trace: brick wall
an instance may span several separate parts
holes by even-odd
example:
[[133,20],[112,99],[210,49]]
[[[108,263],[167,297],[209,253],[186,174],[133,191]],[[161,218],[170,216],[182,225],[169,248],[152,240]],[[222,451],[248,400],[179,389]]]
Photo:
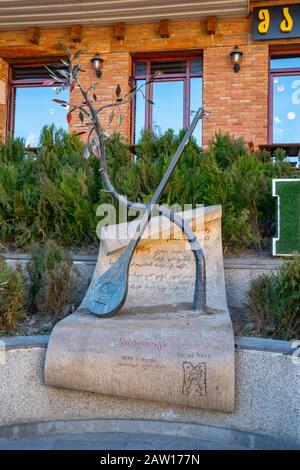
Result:
[[[96,92],[101,100],[111,100],[115,95],[115,88],[118,82],[124,92],[128,90],[128,78],[132,72],[132,54],[140,52],[185,51],[203,51],[204,65],[203,96],[204,106],[211,111],[210,119],[203,124],[203,141],[205,146],[219,129],[234,135],[245,137],[246,141],[253,141],[256,145],[267,142],[268,108],[268,66],[270,46],[285,44],[300,45],[300,39],[279,40],[268,43],[252,43],[252,17],[247,18],[230,18],[218,20],[216,35],[210,36],[206,31],[205,21],[195,20],[177,21],[171,23],[171,36],[165,40],[160,37],[158,23],[126,25],[126,37],[124,41],[119,41],[113,36],[113,26],[96,27],[87,25],[83,29],[83,38],[81,44],[75,45],[70,39],[68,28],[41,30],[40,43],[36,46],[30,44],[24,31],[0,31],[0,38],[0,64],[0,79],[7,84],[7,66],[6,61],[10,62],[17,58],[57,56],[61,51],[57,44],[60,41],[71,47],[74,52],[77,47],[85,51],[82,60],[86,73],[82,80],[88,84],[96,78],[90,64],[91,57],[98,51],[104,59],[103,68],[103,77]],[[110,126],[108,122],[108,112],[104,117],[104,125],[110,132],[114,130],[120,131],[130,139],[130,106],[123,111],[125,116],[120,128],[116,118]],[[229,54],[237,44],[244,53],[240,74],[233,73]],[[0,103],[0,131],[3,135],[5,127],[5,104]],[[75,114],[69,129],[78,131],[80,123],[78,118]],[[71,100],[75,103],[82,100],[77,89],[72,94]],[[277,0],[276,4],[294,3],[294,0]],[[250,4],[260,5],[264,3],[258,0]],[[6,86],[2,87],[5,96]]]
[[8,64],[5,60],[1,59],[0,60],[0,140],[3,140],[5,138],[6,124],[6,111],[7,97],[8,85],[7,87],[8,80],[8,76],[9,68]]
[[[130,75],[131,65],[131,55],[127,52],[120,52],[118,53],[113,53],[101,54],[104,61],[103,73],[100,81],[96,79],[94,72],[90,68],[90,60],[93,55],[82,55],[80,61],[83,68],[86,72],[81,74],[80,79],[81,84],[87,89],[90,84],[99,81],[95,93],[98,99],[105,102],[110,102],[116,98],[116,88],[119,83],[123,95],[129,91],[129,83],[128,79]],[[131,109],[129,105],[125,105],[120,108],[114,108],[115,112],[115,116],[110,124],[109,119],[111,110],[107,109],[100,117],[102,126],[110,133],[116,130],[129,138],[130,134]],[[82,125],[79,119],[78,114],[74,112],[70,126],[70,130],[77,132],[80,130],[86,130]],[[71,95],[71,102],[75,104],[83,101],[79,88],[75,88]],[[118,115],[122,115],[122,121],[119,126]]]
[[203,140],[205,145],[213,138],[216,131],[229,132],[237,137],[244,137],[246,141],[253,141],[257,145],[267,143],[268,118],[268,44],[243,46],[242,50],[244,54],[240,72],[234,73],[230,60],[231,47],[209,48],[204,50],[203,106],[211,112],[210,118],[203,123]]

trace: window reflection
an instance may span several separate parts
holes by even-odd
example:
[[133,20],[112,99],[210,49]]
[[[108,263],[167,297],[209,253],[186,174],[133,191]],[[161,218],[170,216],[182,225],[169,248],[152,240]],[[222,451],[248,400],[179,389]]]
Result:
[[[194,116],[197,111],[202,105],[202,77],[195,77],[191,78],[190,89],[190,123]],[[198,145],[202,145],[202,120],[199,121],[193,134],[198,144]]]
[[[146,102],[141,95],[137,96],[135,104],[135,118],[133,136],[133,142],[137,143],[141,135],[141,131],[145,128],[153,131],[158,134],[162,134],[168,129],[173,129],[176,135],[183,128],[188,127],[195,113],[202,105],[202,58],[201,57],[181,58],[174,58],[174,60],[151,60],[147,59],[136,60],[134,69],[136,85],[139,86],[146,81],[151,80],[151,74],[160,70],[161,73],[155,77],[154,81],[146,87],[147,97]],[[200,146],[202,142],[202,125],[200,121],[194,132],[194,136]]]
[[299,143],[300,141],[300,75],[289,75],[285,76],[273,76],[273,143]]
[[300,57],[296,56],[292,57],[280,57],[272,58],[271,61],[271,69],[289,69],[300,68]]
[[42,128],[46,125],[54,124],[67,130],[68,127],[66,119],[67,109],[53,102],[53,98],[57,98],[68,101],[69,90],[67,89],[58,94],[56,87],[43,87],[36,86],[32,87],[16,87],[15,92],[14,132],[14,136],[24,138],[26,146],[38,147],[39,139]]
[[146,62],[136,62],[135,67],[135,72],[136,76],[141,76],[146,75]]
[[184,74],[186,71],[186,61],[164,61],[152,62],[151,65],[151,72],[152,74],[158,72],[158,71],[164,74]]
[[[138,142],[145,127],[145,108],[146,104],[145,99],[142,93],[139,91],[136,95],[135,102],[135,128],[134,143]],[[144,80],[136,80],[136,84],[137,88],[141,87],[142,86],[143,93],[145,93],[145,88],[144,86],[146,81]]]
[[155,82],[153,85],[153,102],[154,100],[153,110],[152,127],[154,132],[159,135],[163,134],[167,129],[173,129],[176,135],[181,130],[183,121],[183,101],[184,81],[167,81],[165,82]]

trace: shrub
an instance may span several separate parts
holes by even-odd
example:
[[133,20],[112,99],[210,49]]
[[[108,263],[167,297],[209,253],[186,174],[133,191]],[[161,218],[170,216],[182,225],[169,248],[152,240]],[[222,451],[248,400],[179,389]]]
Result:
[[98,162],[97,158],[91,158],[87,161],[82,158],[83,145],[78,136],[66,132],[62,129],[57,129],[53,126],[43,128],[40,139],[40,147],[36,154],[25,150],[24,142],[18,139],[15,142],[9,139],[6,145],[1,144],[0,151],[0,160],[4,161],[0,166],[0,240],[7,243],[14,243],[21,247],[27,245],[33,240],[42,241],[53,239],[65,245],[77,245],[93,241],[96,237],[95,228],[97,223],[95,212],[100,193],[99,181]]
[[255,315],[256,319],[256,327],[258,331],[265,330],[269,325],[274,326],[274,321],[273,317],[274,313],[274,305],[278,299],[278,295],[277,276],[273,274],[274,275],[269,275],[263,274],[257,278],[252,281],[249,293],[249,301],[251,308],[251,312]]
[[[83,145],[78,136],[50,126],[43,129],[40,140],[41,147],[36,154],[26,151],[23,141],[9,139],[6,145],[0,144],[0,241],[26,247],[33,240],[44,242],[50,238],[66,246],[95,243],[97,222],[96,209],[100,203],[111,202],[110,196],[104,190],[99,171],[99,160],[93,156],[86,160],[82,157]],[[187,146],[162,198],[162,202],[170,205],[223,204],[223,240],[225,249],[236,250],[247,248],[263,249],[275,231],[275,201],[271,194],[271,178],[291,177],[293,170],[285,161],[285,154],[278,150],[273,162],[270,153],[262,150],[250,155],[242,139],[235,139],[226,134],[217,133],[207,151],[203,152],[193,138]],[[182,138],[184,131],[177,136],[169,129],[164,135],[158,136],[146,131],[136,147],[136,159],[130,159],[129,146],[120,134],[113,134],[106,143],[109,173],[119,192],[134,201],[149,202]]]
[[0,164],[7,163],[21,163],[26,156],[27,152],[25,148],[25,143],[23,139],[19,138],[14,138],[9,135],[5,143],[0,141]]
[[20,266],[15,270],[9,267],[3,257],[0,257],[0,330],[9,330],[13,327],[17,320],[21,319],[22,315],[22,310],[24,302],[24,282]]
[[[272,161],[269,153],[260,151],[253,154],[249,154],[242,139],[234,139],[227,134],[223,135],[218,133],[207,151],[203,153],[193,138],[186,148],[170,182],[162,198],[162,202],[169,204],[190,204],[194,205],[199,204],[223,204],[223,238],[225,249],[238,250],[243,248],[252,247],[262,249],[275,231],[275,202],[271,192],[271,186],[272,178],[278,178],[289,177],[292,173],[291,167],[281,159]],[[163,136],[158,137],[149,132],[145,132],[136,148],[137,155],[135,163],[131,162],[127,165],[123,179],[118,185],[119,191],[130,199],[136,201],[150,201],[183,135],[175,136],[170,129]]]
[[72,308],[72,304],[74,296],[75,282],[75,276],[76,272],[72,262],[72,258],[67,251],[58,246],[55,242],[49,240],[43,245],[33,243],[31,249],[31,259],[27,266],[30,282],[30,310],[39,312],[52,314],[58,317],[63,315]]
[[274,334],[284,339],[292,339],[298,337],[300,333],[300,256],[297,253],[293,258],[285,262],[276,274],[261,276],[252,282],[249,294],[251,312],[256,316],[257,322],[257,327],[259,331],[264,331],[267,326],[274,326]]
[[59,318],[69,313],[73,306],[75,285],[74,278],[75,272],[72,264],[68,260],[54,263],[53,269],[46,269],[41,280],[41,287],[36,298],[37,307],[39,312],[53,315]]
[[280,306],[281,307],[277,312],[275,309],[275,320],[279,331],[285,332],[287,338],[292,338],[294,334],[299,336],[300,332],[300,257],[298,253],[292,259],[284,264],[280,272],[279,283],[279,295],[281,299]]

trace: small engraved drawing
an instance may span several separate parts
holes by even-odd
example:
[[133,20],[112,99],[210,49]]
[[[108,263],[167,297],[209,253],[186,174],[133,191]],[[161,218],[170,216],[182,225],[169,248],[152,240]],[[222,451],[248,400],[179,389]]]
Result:
[[107,282],[101,286],[100,291],[98,295],[95,300],[98,303],[103,305],[107,305],[109,303],[110,297],[114,294],[115,288],[114,284],[110,282]]
[[206,396],[206,362],[201,362],[194,366],[191,362],[185,362],[183,364],[183,382],[182,395],[190,395],[193,391],[202,396]]

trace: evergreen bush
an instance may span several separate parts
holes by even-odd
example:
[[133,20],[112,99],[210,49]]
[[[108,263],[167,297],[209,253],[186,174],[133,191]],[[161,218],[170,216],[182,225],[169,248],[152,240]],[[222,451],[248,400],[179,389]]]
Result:
[[31,248],[31,258],[27,267],[30,284],[30,295],[29,308],[31,312],[36,312],[50,314],[60,317],[71,310],[74,301],[75,279],[77,272],[74,267],[70,254],[64,249],[59,246],[52,240],[48,240],[45,244],[32,243]]
[[0,256],[0,332],[8,331],[13,327],[17,320],[21,319],[24,302],[25,289],[24,282],[20,266],[15,270],[8,266],[4,258]]
[[[33,240],[44,242],[51,239],[65,246],[75,246],[96,242],[96,208],[100,203],[112,201],[103,186],[98,169],[100,164],[97,158],[91,157],[87,160],[83,158],[83,144],[77,136],[51,126],[43,128],[40,139],[40,147],[36,154],[25,149],[24,142],[19,139],[8,139],[7,144],[0,144],[0,242],[25,247]],[[225,249],[236,250],[251,247],[258,249],[264,248],[275,231],[275,202],[271,194],[271,178],[290,177],[293,170],[285,161],[285,155],[279,150],[273,162],[269,153],[264,151],[249,154],[242,139],[235,139],[226,134],[218,133],[204,153],[193,138],[186,148],[162,199],[163,203],[171,205],[223,204],[223,239]],[[119,192],[134,201],[149,202],[184,134],[175,135],[171,129],[159,137],[150,132],[145,132],[137,146],[134,161],[130,156],[129,146],[119,134],[112,135],[106,142],[109,172],[112,180]]]
[[266,332],[266,328],[270,329],[274,335],[283,339],[289,340],[298,338],[300,333],[300,258],[299,254],[295,254],[293,258],[285,262],[278,272],[270,275],[263,275],[252,281],[251,287],[249,293],[250,307],[251,311],[256,317],[258,331]]

